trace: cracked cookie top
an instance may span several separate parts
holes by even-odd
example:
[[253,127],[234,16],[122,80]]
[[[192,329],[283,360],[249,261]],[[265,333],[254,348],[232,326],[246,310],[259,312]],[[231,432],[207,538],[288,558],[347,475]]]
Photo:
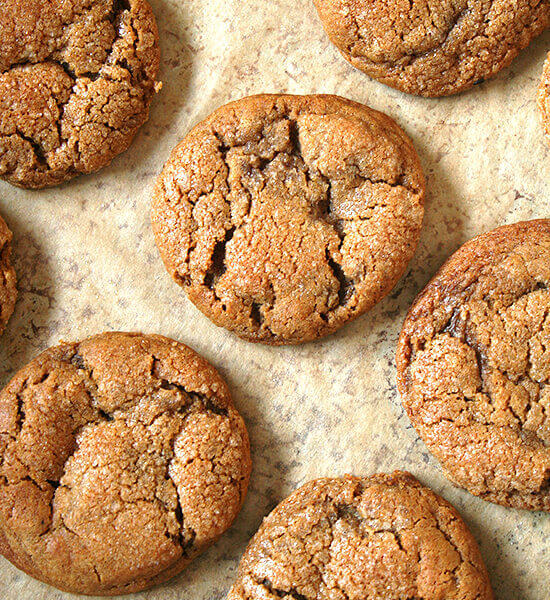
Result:
[[415,301],[404,323],[397,354],[398,381],[404,405],[415,428],[455,483],[488,500],[517,508],[550,510],[550,288],[550,220],[538,220],[502,227],[473,239],[460,248],[444,265]]
[[231,525],[243,502],[251,469],[248,436],[242,419],[235,409],[226,386],[212,366],[186,346],[164,337],[122,333],[106,333],[79,343],[65,343],[46,351],[17,374],[0,395],[0,553],[29,574],[58,588],[76,593],[111,595],[134,592],[161,582],[177,573],[198,553],[214,541]]
[[478,547],[467,527],[453,507],[407,473],[396,472],[392,475],[379,474],[368,478],[346,477],[311,481],[293,493],[268,516],[247,548],[240,565],[237,579],[227,600],[402,600],[492,600],[493,596],[487,574]]
[[402,130],[387,116],[356,103],[334,96],[263,95],[246,98],[222,107],[193,129],[173,152],[157,182],[153,203],[152,220],[157,244],[167,269],[178,283],[185,288],[191,300],[218,325],[226,327],[247,340],[274,344],[297,343],[312,340],[333,332],[348,321],[365,312],[390,291],[403,272],[416,247],[423,216],[424,179],[414,147]]
[[0,51],[0,177],[20,187],[37,188],[59,184],[79,174],[93,172],[108,164],[116,155],[126,150],[138,129],[147,119],[159,64],[158,32],[152,11],[146,0],[24,0],[3,0],[0,4],[0,29],[2,36]]
[[515,56],[550,24],[550,3],[546,0],[460,0],[411,0],[407,3],[400,0],[314,0],[328,36],[351,64],[384,83],[408,93],[426,96],[440,96],[453,94],[464,90],[493,76],[512,61]]
[[545,63],[538,93],[538,105],[542,119],[543,128],[549,142],[550,142],[550,52]]
[[14,269],[11,262],[11,246],[12,234],[3,219],[0,216],[0,334],[2,333],[14,309],[17,296],[16,277]]

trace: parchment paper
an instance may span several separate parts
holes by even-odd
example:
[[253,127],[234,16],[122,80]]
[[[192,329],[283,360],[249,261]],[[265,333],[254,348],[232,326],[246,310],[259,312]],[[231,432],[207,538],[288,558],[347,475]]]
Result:
[[[254,468],[246,504],[234,527],[218,543],[169,584],[128,598],[163,600],[222,600],[233,580],[241,553],[264,516],[294,488],[312,477],[407,469],[457,506],[479,542],[499,600],[545,600],[550,598],[550,515],[500,508],[451,486],[405,417],[395,386],[394,350],[402,321],[413,298],[445,259],[471,236],[505,223],[550,215],[549,150],[544,143],[534,99],[545,53],[550,49],[550,31],[541,37],[498,77],[454,98],[429,100],[408,96],[373,81],[347,64],[325,38],[311,0],[150,0],[158,20],[163,54],[161,76],[165,86],[154,101],[150,119],[127,152],[102,171],[50,190],[29,193],[0,182],[0,211],[14,232],[15,258],[20,294],[16,311],[0,343],[0,385],[40,351],[62,339],[77,340],[104,330],[137,330],[161,333],[187,343],[211,361],[224,374],[251,433]],[[367,104],[394,117],[412,137],[423,161],[429,191],[423,235],[409,271],[392,293],[368,314],[322,342],[289,348],[272,348],[250,344],[215,326],[199,313],[166,273],[153,242],[149,218],[151,187],[170,150],[195,123],[224,102],[259,92],[336,93]],[[0,558],[0,600],[50,600],[72,597],[34,581]]]

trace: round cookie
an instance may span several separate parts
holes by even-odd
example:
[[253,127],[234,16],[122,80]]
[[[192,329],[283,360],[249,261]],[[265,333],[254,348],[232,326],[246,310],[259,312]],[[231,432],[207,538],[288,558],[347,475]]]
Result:
[[158,248],[170,275],[185,288],[191,301],[215,323],[231,330],[247,340],[275,344],[297,344],[327,335],[369,309],[392,289],[415,251],[423,216],[424,178],[413,144],[391,118],[364,106],[336,96],[258,95],[223,106],[197,125],[173,151],[157,183],[153,200],[152,221]]
[[0,30],[2,34],[0,53],[0,177],[16,185],[29,188],[39,188],[59,184],[80,174],[93,172],[110,163],[115,156],[127,149],[139,128],[147,119],[159,64],[158,31],[152,11],[146,0],[25,0],[4,0],[0,5]]
[[543,69],[543,73],[538,92],[538,106],[541,114],[543,127],[548,140],[550,141],[550,53],[549,53]]
[[134,592],[161,583],[176,574],[229,527],[239,511],[246,492],[251,466],[247,431],[230,398],[227,387],[213,367],[185,345],[160,336],[108,332],[79,343],[64,343],[43,353],[15,376],[0,395],[0,552],[16,566],[38,579],[72,593],[111,595]]
[[11,263],[11,247],[12,233],[2,218],[0,216],[0,334],[3,332],[9,319],[13,312],[17,296],[16,279],[16,275],[13,267]]
[[409,473],[396,472],[392,475],[381,474],[366,478],[346,477],[311,481],[293,493],[268,516],[250,543],[240,564],[237,580],[230,591],[227,600],[343,600],[350,599],[389,600],[421,598],[427,600],[492,600],[493,596],[487,573],[475,541],[459,514],[450,504],[422,485]]
[[428,0],[413,0],[406,2],[399,0],[314,0],[324,27],[330,39],[352,65],[388,85],[408,93],[434,97],[455,94],[491,77],[510,64],[514,57],[550,24],[550,3],[546,0],[518,0],[512,3],[508,0],[440,0],[434,3]]
[[443,266],[418,297],[407,315],[400,338],[397,354],[398,382],[404,406],[416,430],[442,465],[448,477],[458,485],[483,498],[507,506],[536,510],[550,510],[550,388],[547,384],[550,377],[550,220],[536,220],[502,227],[477,237],[462,246]]

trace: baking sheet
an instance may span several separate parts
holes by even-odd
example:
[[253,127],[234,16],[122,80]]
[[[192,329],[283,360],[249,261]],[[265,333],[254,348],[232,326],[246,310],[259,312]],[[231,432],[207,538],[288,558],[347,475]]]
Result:
[[[30,193],[0,182],[0,211],[15,234],[15,258],[20,294],[16,311],[0,344],[0,385],[40,351],[62,339],[76,340],[104,330],[137,330],[162,333],[191,345],[224,374],[251,433],[254,468],[246,504],[234,527],[217,544],[168,584],[127,598],[163,600],[222,600],[235,577],[239,557],[264,516],[298,485],[313,477],[408,469],[457,506],[479,541],[498,600],[544,600],[550,597],[550,515],[505,509],[480,500],[448,483],[403,414],[395,384],[394,350],[402,321],[413,298],[449,254],[470,237],[501,224],[550,215],[549,150],[544,143],[534,100],[543,60],[550,47],[549,30],[497,78],[459,96],[433,100],[410,97],[369,79],[346,63],[325,38],[311,0],[151,0],[161,33],[163,89],[154,102],[150,119],[127,152],[102,171],[51,190]],[[299,347],[272,348],[249,344],[216,327],[197,311],[166,273],[154,245],[149,219],[151,187],[169,152],[193,124],[226,101],[257,92],[337,93],[391,114],[411,136],[422,158],[429,190],[424,231],[409,271],[390,295],[366,315],[328,339]],[[34,581],[0,558],[0,599],[51,600],[72,597]]]

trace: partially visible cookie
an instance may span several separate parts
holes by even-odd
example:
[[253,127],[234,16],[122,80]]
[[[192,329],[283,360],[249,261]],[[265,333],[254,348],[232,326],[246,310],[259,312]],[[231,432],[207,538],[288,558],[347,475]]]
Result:
[[550,52],[545,63],[541,80],[538,93],[538,105],[541,115],[543,127],[548,140],[550,141]]
[[12,233],[2,218],[0,216],[0,334],[2,333],[9,319],[13,312],[17,295],[16,282],[16,275],[11,262],[11,247]]
[[338,600],[357,599],[380,600],[421,598],[425,600],[491,600],[493,595],[487,573],[475,540],[454,507],[406,473],[396,472],[392,475],[381,474],[363,478],[349,477],[313,480],[300,488],[272,511],[250,543],[241,561],[237,579],[228,596],[228,600]]
[[158,247],[170,275],[184,287],[193,303],[218,325],[228,328],[247,340],[275,344],[300,343],[328,335],[371,308],[393,288],[414,253],[423,217],[424,179],[417,155],[410,140],[391,118],[367,107],[336,96],[259,95],[225,105],[195,127],[173,151],[158,180],[153,201],[152,221]]
[[414,426],[453,482],[486,499],[511,507],[550,511],[550,328],[550,220],[535,220],[502,227],[479,236],[462,246],[443,266],[418,297],[407,315],[400,338],[397,354],[398,382],[404,405]]
[[22,369],[0,394],[0,552],[23,571],[58,588],[75,593],[110,595],[134,592],[161,583],[176,574],[229,527],[243,504],[251,467],[247,430],[232,402],[225,383],[211,365],[186,346],[161,336],[108,332],[78,343],[65,343],[48,350]]
[[154,17],[147,0],[24,0],[3,0],[0,4],[0,29],[2,36],[0,51],[0,177],[18,186],[34,188],[56,185],[80,174],[93,172],[108,164],[118,154],[126,150],[139,128],[148,118],[149,106],[155,89],[159,60],[158,33]]
[[546,0],[445,0],[434,2],[427,0],[413,0],[406,2],[399,0],[314,0],[328,36],[352,65],[384,83],[408,93],[426,96],[442,96],[457,93],[493,76],[512,62],[513,58],[550,24],[550,3]]

